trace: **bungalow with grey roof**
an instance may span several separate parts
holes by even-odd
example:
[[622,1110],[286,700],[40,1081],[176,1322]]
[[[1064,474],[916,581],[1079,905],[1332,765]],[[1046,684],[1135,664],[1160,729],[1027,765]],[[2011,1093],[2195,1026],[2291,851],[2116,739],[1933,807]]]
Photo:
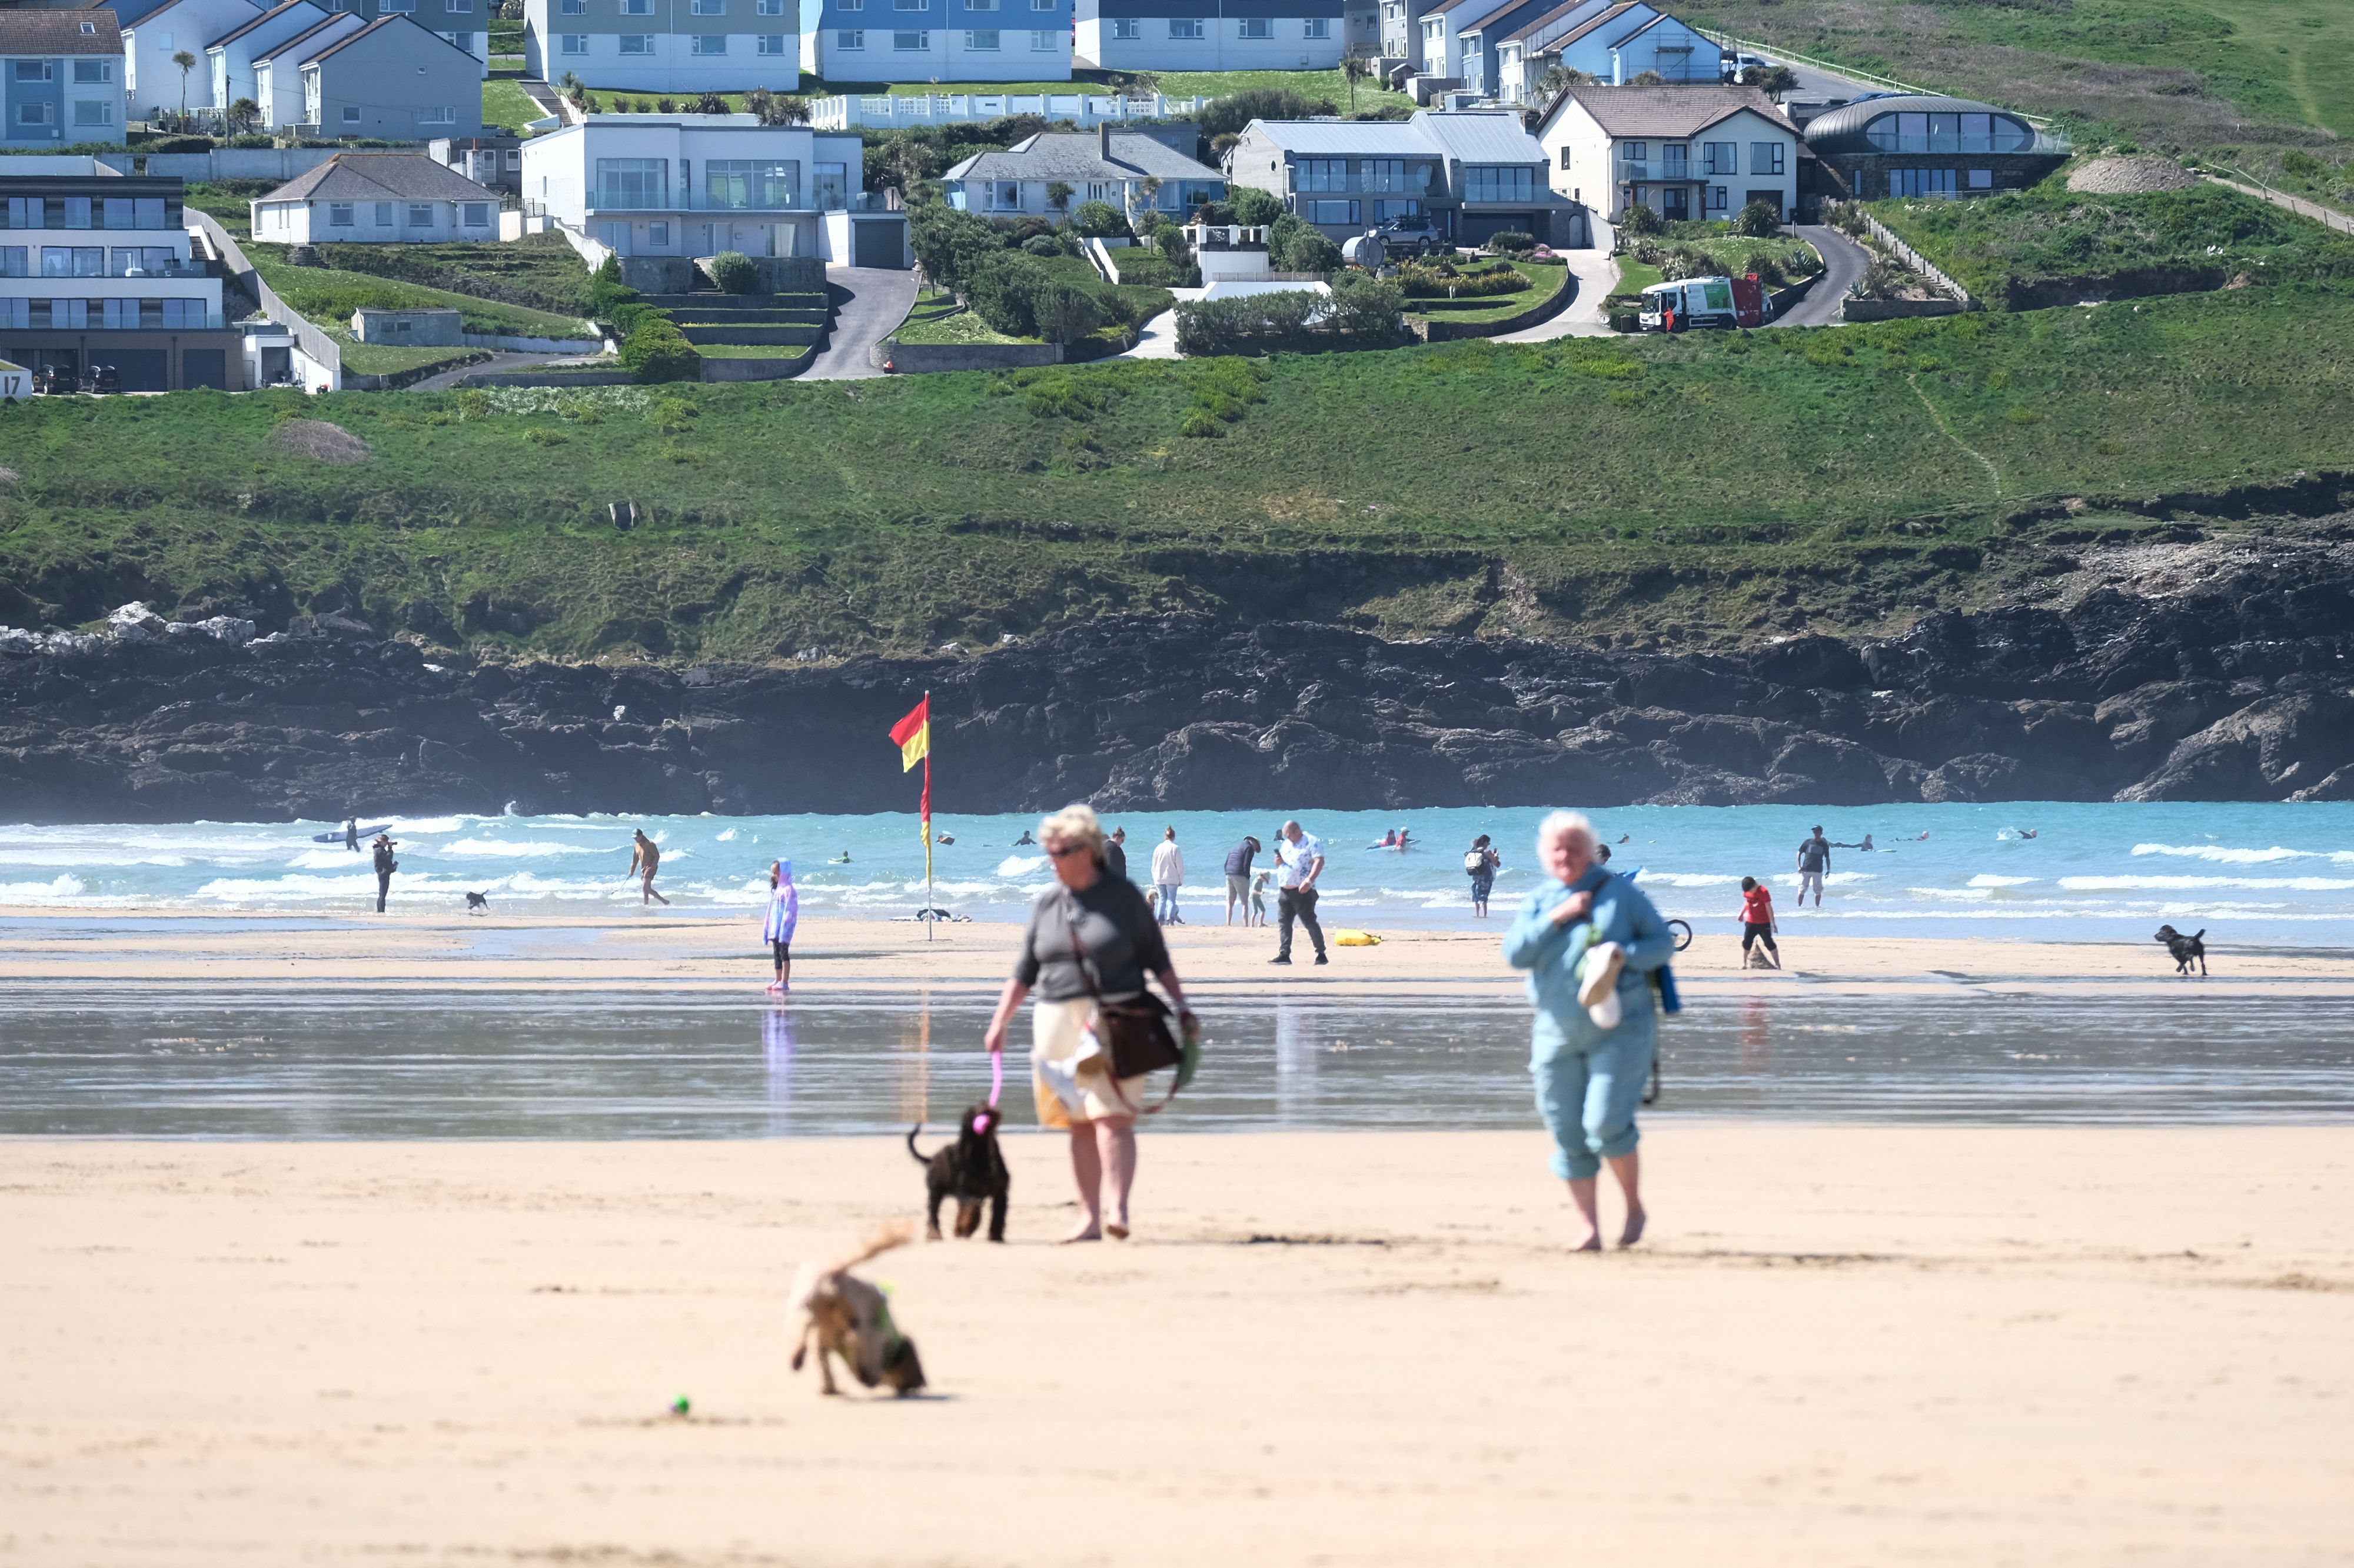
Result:
[[344,153],[249,203],[253,238],[273,243],[497,241],[499,196],[424,154]]
[[1422,111],[1404,122],[1313,121],[1252,121],[1226,156],[1226,171],[1233,185],[1260,188],[1280,196],[1287,208],[1339,241],[1394,218],[1426,217],[1458,244],[1478,245],[1498,232],[1527,232],[1542,243],[1572,247],[1586,243],[1581,210],[1548,186],[1544,151],[1513,113],[1500,111]]
[[1089,200],[1107,203],[1134,220],[1149,208],[1182,218],[1204,204],[1224,199],[1226,178],[1191,155],[1199,140],[1198,127],[1186,123],[1118,128],[1107,122],[1090,133],[1036,133],[1006,149],[973,154],[949,169],[940,179],[951,205],[984,217],[1062,218]]

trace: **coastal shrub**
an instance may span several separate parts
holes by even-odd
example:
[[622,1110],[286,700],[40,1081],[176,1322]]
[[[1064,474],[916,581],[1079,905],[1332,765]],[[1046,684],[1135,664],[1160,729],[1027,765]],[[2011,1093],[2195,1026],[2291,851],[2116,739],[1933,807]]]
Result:
[[1196,408],[1188,412],[1180,427],[1180,436],[1199,439],[1219,439],[1225,436],[1224,425],[1214,414],[1204,408]]
[[1119,210],[1108,203],[1091,200],[1081,204],[1074,215],[1073,220],[1081,235],[1089,238],[1121,238],[1132,237],[1129,226]]
[[1050,234],[1037,234],[1022,242],[1022,249],[1031,255],[1043,258],[1057,256],[1063,253],[1061,244]]
[[748,295],[761,291],[759,271],[748,256],[737,251],[723,251],[712,258],[709,270],[715,283],[721,291],[735,295]]
[[1311,99],[1293,87],[1254,88],[1213,100],[1196,117],[1201,136],[1213,138],[1227,134],[1240,134],[1253,120],[1297,121],[1331,113],[1334,107],[1327,101]]
[[1288,350],[1310,351],[1392,346],[1399,338],[1404,296],[1399,287],[1352,271],[1337,279],[1329,296],[1310,291],[1280,291],[1230,299],[1181,302],[1175,308],[1179,352],[1188,356],[1213,355],[1258,355]]
[[1658,235],[1663,226],[1659,215],[1646,204],[1638,202],[1629,206],[1621,218],[1619,228],[1622,235],[1638,236]]
[[1103,312],[1090,293],[1064,281],[1050,280],[1035,291],[1031,307],[1037,334],[1050,344],[1068,344],[1091,333],[1104,323]]
[[1458,299],[1479,298],[1515,292],[1529,287],[1529,279],[1509,265],[1499,264],[1479,268],[1460,268],[1448,259],[1441,258],[1430,262],[1412,260],[1400,263],[1397,281],[1406,299]]
[[1338,247],[1319,230],[1303,224],[1285,247],[1281,254],[1280,270],[1299,272],[1330,274],[1341,270],[1343,260]]
[[1534,250],[1536,243],[1533,236],[1526,232],[1507,230],[1491,234],[1485,243],[1485,249],[1493,253],[1524,253]]
[[643,383],[700,379],[703,360],[665,313],[652,311],[643,316],[620,346],[619,356],[621,366]]
[[966,291],[973,269],[985,260],[998,255],[1005,249],[1005,237],[980,217],[949,207],[944,202],[931,202],[916,208],[909,217],[910,242],[923,272],[937,284],[961,293]]
[[1735,217],[1733,226],[1734,233],[1750,238],[1763,238],[1777,233],[1781,226],[1780,213],[1775,206],[1761,200],[1755,200],[1746,204]]
[[1233,221],[1238,224],[1261,227],[1272,224],[1286,212],[1281,198],[1272,193],[1251,187],[1242,187],[1230,190],[1229,200],[1233,214]]

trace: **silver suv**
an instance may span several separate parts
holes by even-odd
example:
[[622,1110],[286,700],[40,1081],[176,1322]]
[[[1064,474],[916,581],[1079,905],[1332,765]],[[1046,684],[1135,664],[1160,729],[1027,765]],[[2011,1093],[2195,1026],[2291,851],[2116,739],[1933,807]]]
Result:
[[1454,248],[1451,242],[1427,217],[1404,217],[1383,221],[1373,230],[1391,255],[1410,253],[1417,256],[1450,252]]

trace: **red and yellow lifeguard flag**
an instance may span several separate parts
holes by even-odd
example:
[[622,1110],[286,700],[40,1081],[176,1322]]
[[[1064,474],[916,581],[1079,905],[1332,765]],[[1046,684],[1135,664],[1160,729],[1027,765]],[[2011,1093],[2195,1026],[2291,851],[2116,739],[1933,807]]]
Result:
[[890,729],[890,738],[901,747],[904,771],[913,769],[917,763],[928,756],[929,726],[928,719],[928,693],[913,710]]

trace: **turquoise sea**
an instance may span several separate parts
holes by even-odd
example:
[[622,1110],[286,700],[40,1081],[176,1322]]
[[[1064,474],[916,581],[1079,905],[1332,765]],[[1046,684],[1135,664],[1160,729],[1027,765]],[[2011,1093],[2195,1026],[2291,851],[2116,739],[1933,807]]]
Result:
[[[2208,931],[2210,943],[2325,948],[2354,945],[2354,804],[2013,803],[1999,805],[1623,807],[1592,812],[1619,869],[1635,873],[1665,912],[1709,928],[1735,929],[1739,878],[1753,874],[1782,891],[1783,915],[1856,934],[2145,940],[2159,923]],[[464,891],[486,892],[499,911],[570,913],[638,906],[628,868],[632,829],[642,828],[664,848],[660,886],[675,903],[656,917],[748,916],[760,906],[770,860],[791,859],[806,911],[872,919],[907,918],[924,903],[924,853],[913,815],[766,817],[459,816],[387,820],[399,844],[398,907],[461,909]],[[375,882],[365,855],[312,840],[339,823],[196,823],[157,825],[0,826],[0,904],[62,908],[179,909],[277,914],[356,912],[372,906]],[[1495,900],[1507,906],[1532,885],[1532,837],[1542,809],[1455,809],[1379,813],[1301,809],[1293,813],[1326,842],[1325,920],[1377,928],[1466,927],[1470,915],[1462,854],[1474,834],[1493,834],[1505,858]],[[975,919],[1016,917],[1051,874],[1037,850],[1014,843],[1034,816],[942,814],[933,826],[955,842],[934,845],[937,903]],[[1173,825],[1187,863],[1182,909],[1198,921],[1222,917],[1224,855],[1246,832],[1272,844],[1280,812],[1108,813],[1128,829],[1131,875],[1144,879],[1151,847]],[[1876,846],[1836,851],[1821,912],[1793,909],[1796,845],[1819,822],[1835,842]],[[1405,853],[1366,847],[1399,826],[1412,834]]]

